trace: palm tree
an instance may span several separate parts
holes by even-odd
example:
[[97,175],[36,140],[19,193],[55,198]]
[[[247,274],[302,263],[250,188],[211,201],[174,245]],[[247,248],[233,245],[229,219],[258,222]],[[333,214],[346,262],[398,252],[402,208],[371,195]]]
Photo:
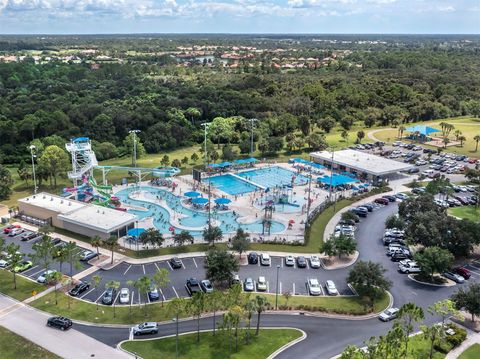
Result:
[[176,356],[178,359],[178,352],[179,330],[179,316],[186,311],[186,301],[184,298],[180,297],[181,298],[175,298],[168,303],[167,309],[168,313],[175,316],[176,328]]
[[[118,291],[118,290],[120,286],[120,282],[112,280],[110,280],[105,284],[106,289],[113,288],[111,289],[115,289],[115,292]],[[116,303],[116,298],[113,298],[113,316],[115,319],[116,311],[115,313]]]
[[[134,286],[138,291],[140,293],[147,293],[150,287],[151,283],[151,279],[147,276],[143,276],[134,282]],[[147,314],[146,311],[146,300],[144,304],[145,315]]]
[[257,295],[254,300],[255,302],[255,309],[257,313],[257,319],[256,334],[254,335],[258,336],[259,335],[260,321],[261,313],[265,311],[267,307],[268,301],[266,297]]
[[442,143],[443,141],[444,147],[445,149],[447,145],[450,141],[448,138],[449,137],[444,137]]
[[107,240],[104,241],[106,247],[111,250],[111,264],[113,264],[113,262],[114,250],[119,247],[118,241],[118,237],[114,236],[110,236]]
[[458,139],[460,142],[460,147],[464,147],[463,146],[464,141],[466,141],[466,137],[464,135],[460,135],[458,138]]
[[454,133],[456,141],[458,141],[460,136],[462,135],[462,132],[461,131],[457,129]]
[[244,308],[245,320],[246,318],[247,325],[246,344],[249,344],[250,335],[251,321],[253,314],[256,310],[255,300],[251,299],[245,303]]
[[213,334],[215,337],[216,323],[216,312],[221,308],[225,301],[225,298],[222,292],[217,290],[214,290],[213,292],[208,295],[207,301],[207,305],[209,309],[213,312]]
[[210,243],[214,246],[215,245],[215,241],[221,241],[223,235],[222,231],[219,227],[215,226],[208,226],[203,232],[203,236],[204,240]]
[[59,304],[58,303],[57,296],[57,286],[60,281],[61,281],[62,277],[62,273],[57,271],[54,272],[49,274],[46,279],[47,281],[48,282],[53,284],[54,285],[55,299],[55,305]]
[[420,321],[424,319],[424,313],[422,308],[417,306],[413,303],[405,303],[400,309],[398,315],[399,321],[405,333],[405,345],[404,358],[406,358],[408,352],[408,348],[409,338],[414,328],[414,323]]
[[[102,278],[100,275],[94,275],[91,280],[91,284],[94,288],[97,295],[98,295],[98,289],[100,282],[101,284]],[[96,303],[96,308],[98,312],[98,300]]]
[[200,324],[201,314],[204,312],[205,308],[205,294],[202,292],[195,292],[188,304],[188,308],[190,313],[195,316],[197,317],[197,344],[200,340]]
[[[153,276],[153,281],[162,292],[163,293],[162,289],[166,288],[166,287],[170,282],[169,276],[170,272],[166,269],[164,268],[160,268]],[[162,308],[164,304],[164,297],[162,293]]]
[[99,256],[99,247],[102,245],[103,241],[101,237],[97,235],[91,239],[90,243],[92,246],[92,247],[96,248],[97,254],[98,258]]
[[19,253],[20,246],[13,243],[12,243],[7,246],[7,254],[9,257],[9,261],[11,268],[13,268],[12,272],[13,274],[14,289],[16,290],[17,289],[16,280],[16,274],[15,267],[19,265],[23,260],[23,255]]
[[424,338],[428,340],[430,343],[429,355],[429,359],[433,358],[434,349],[434,345],[437,340],[440,340],[444,338],[445,332],[443,326],[438,325],[434,324],[435,325],[429,326],[423,325],[420,327],[423,333]]
[[480,135],[476,135],[473,139],[476,143],[475,151],[476,153],[478,149],[478,145],[480,141]]
[[80,260],[80,253],[78,252],[78,248],[75,242],[71,241],[64,247],[64,249],[66,253],[66,257],[70,267],[70,277],[73,281],[73,267],[78,268],[80,267],[79,258]]
[[160,247],[164,241],[163,234],[156,229],[154,228],[148,228],[147,230],[140,235],[140,241],[145,245],[151,244],[155,247]]
[[403,136],[403,132],[406,130],[405,126],[401,125],[403,126],[399,126],[398,131],[399,135],[398,137],[400,140]]
[[348,131],[344,130],[341,132],[341,136],[344,141],[344,142],[348,142],[348,139],[349,135]]
[[182,230],[181,232],[177,233],[174,234],[173,239],[174,243],[178,246],[182,246],[189,242],[192,243],[194,239],[190,232],[186,230]]

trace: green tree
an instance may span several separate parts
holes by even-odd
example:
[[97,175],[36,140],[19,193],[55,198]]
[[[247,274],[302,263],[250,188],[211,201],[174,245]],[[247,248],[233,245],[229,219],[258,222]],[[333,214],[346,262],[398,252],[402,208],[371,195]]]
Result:
[[209,226],[203,230],[203,239],[214,246],[216,241],[217,242],[218,242],[222,240],[223,235],[222,231],[220,227],[214,226]]
[[45,271],[48,271],[53,260],[53,256],[55,247],[52,240],[49,236],[44,234],[39,241],[33,244],[32,248],[34,252],[32,256],[33,261],[42,265]]
[[[480,141],[480,135],[476,135],[473,137],[473,141],[474,140],[476,144],[475,148],[475,152],[479,151],[478,150],[478,145]],[[0,178],[2,177],[1,174],[1,170],[0,173]]]
[[235,235],[233,237],[231,243],[231,249],[239,253],[240,259],[242,254],[242,253],[246,251],[250,248],[250,243],[249,234],[242,229],[243,228],[238,228]]
[[21,180],[25,181],[25,183],[28,187],[28,180],[30,179],[31,175],[29,169],[26,164],[24,160],[22,160],[19,165],[17,171],[18,175]]
[[[12,268],[14,268],[20,264],[23,260],[23,255],[19,252],[20,246],[13,243],[11,243],[6,247],[6,251],[9,258],[8,261],[11,267]],[[14,287],[15,291],[17,289],[16,276],[16,271],[12,270]]]
[[384,274],[386,271],[380,264],[369,261],[368,262],[362,261],[358,261],[348,275],[347,282],[352,285],[360,296],[368,301],[371,307],[373,307],[375,299],[379,298],[384,292],[390,288],[391,282],[385,278]]
[[441,316],[442,320],[441,324],[443,328],[444,326],[445,328],[445,323],[448,318],[452,316],[458,315],[458,311],[455,307],[455,305],[453,301],[449,299],[445,299],[437,302],[428,307],[428,312],[433,315]]
[[80,261],[80,253],[77,246],[75,242],[71,241],[66,244],[64,248],[64,249],[66,253],[66,257],[67,261],[69,264],[69,275],[72,280],[73,280],[73,270],[74,268],[78,269],[81,268]]
[[108,239],[104,240],[104,243],[105,247],[111,251],[111,264],[113,264],[114,252],[115,249],[119,247],[118,238],[119,237],[114,236],[110,236]]
[[415,260],[421,268],[421,273],[425,276],[432,280],[435,273],[442,273],[450,268],[453,262],[454,258],[452,254],[448,250],[435,246],[425,248],[423,252],[416,253],[414,256]]
[[471,316],[471,321],[475,323],[475,316],[480,316],[480,283],[470,283],[468,289],[464,288],[460,288],[457,292],[452,295],[451,299],[458,310],[463,309],[468,312]]
[[50,177],[53,181],[53,187],[56,188],[57,186],[57,179],[59,175],[66,173],[67,168],[69,168],[70,164],[69,158],[66,152],[61,148],[55,145],[47,146],[38,160],[39,165],[45,167]]
[[[120,282],[118,281],[111,280],[106,283],[105,288],[107,289],[111,288],[115,290],[116,293],[120,287]],[[115,319],[116,315],[116,299],[114,296],[113,301],[113,316]]]
[[238,262],[232,254],[223,249],[211,248],[207,253],[205,261],[206,273],[207,278],[213,282],[220,283],[231,283],[233,276],[234,272],[237,272],[239,268]]
[[460,147],[463,147],[464,142],[466,141],[466,137],[464,135],[460,135],[458,138],[458,139],[460,142]]
[[187,165],[188,163],[188,157],[186,156],[182,158],[181,162],[183,165]]
[[398,138],[401,139],[403,136],[404,131],[406,130],[405,126],[399,126],[398,129],[398,134],[399,134]]
[[197,108],[193,107],[188,107],[184,112],[185,116],[189,118],[191,121],[192,125],[195,125],[195,120],[201,117],[201,113]]
[[365,137],[365,132],[362,130],[361,130],[357,132],[357,138],[359,143],[361,143],[361,142]]
[[395,214],[391,214],[393,215],[388,216],[385,222],[385,225],[387,229],[392,229],[394,228],[402,230],[406,228],[406,224],[404,220],[397,215]]
[[257,319],[256,334],[254,335],[258,336],[259,332],[261,315],[267,308],[268,304],[268,302],[267,298],[263,296],[257,295],[254,300],[255,300],[255,309],[257,313]]
[[246,321],[247,327],[245,339],[246,340],[246,344],[248,345],[250,340],[250,336],[251,322],[253,314],[256,312],[256,304],[254,299],[248,299],[244,305],[243,310],[244,308],[244,313]]
[[[125,138],[123,141],[123,145],[125,149],[125,152],[131,154],[131,163],[133,167],[134,163],[134,152],[136,152],[136,159],[140,158],[144,156],[146,152],[145,148],[138,135],[133,136],[135,135],[133,133],[129,133]],[[136,151],[134,151],[134,139],[135,141]]]
[[199,158],[196,152],[194,152],[191,156],[191,160],[195,163],[197,162]]
[[318,122],[318,125],[321,129],[327,133],[328,133],[334,128],[336,123],[334,119],[331,117],[327,117],[322,119],[321,118]]
[[422,308],[413,303],[405,303],[400,309],[398,315],[398,321],[403,329],[405,336],[405,345],[404,358],[406,358],[408,351],[408,347],[410,336],[414,328],[414,324],[423,320],[424,318],[424,313]]
[[160,231],[154,228],[148,228],[145,232],[141,233],[139,237],[140,240],[143,245],[149,245],[149,244],[155,247],[161,247],[165,239]]
[[[98,296],[98,289],[100,284],[102,280],[102,278],[101,276],[97,274],[92,277],[90,282],[92,286],[93,286],[97,296]],[[96,309],[98,312],[98,300],[96,303]]]
[[344,142],[348,142],[349,132],[346,130],[342,130],[341,134],[341,138],[342,138]]
[[170,278],[169,277],[170,273],[167,269],[163,268],[160,268],[153,276],[153,281],[157,286],[161,292],[162,294],[162,308],[164,304],[164,301],[163,290],[167,287],[170,282]]
[[161,165],[164,166],[168,166],[170,164],[170,160],[169,156],[165,154],[162,158],[160,162]]
[[178,358],[179,348],[179,316],[186,312],[187,310],[187,304],[185,299],[183,298],[175,298],[169,302],[167,306],[167,311],[170,315],[174,315],[175,317],[176,329],[176,355]]
[[[134,286],[137,290],[140,293],[144,294],[148,292],[150,287],[152,283],[151,279],[147,276],[143,276],[134,282]],[[146,306],[147,302],[145,300],[144,307],[145,315],[147,315],[146,310]]]
[[55,305],[59,304],[58,303],[57,294],[57,287],[60,282],[61,282],[62,278],[62,273],[57,271],[56,271],[47,275],[46,281],[54,286],[55,301]]
[[194,239],[190,232],[186,230],[181,230],[183,231],[174,234],[173,239],[174,243],[178,246],[183,246],[188,243],[193,243]]
[[182,166],[182,164],[180,160],[178,159],[174,159],[171,164],[173,166],[171,167],[181,168]]
[[102,245],[103,241],[101,237],[97,235],[91,239],[90,243],[92,247],[96,248],[97,255],[99,258],[99,247]]
[[0,164],[0,201],[5,200],[9,198],[12,192],[12,187],[15,183],[13,178],[9,170],[4,167]]
[[323,244],[322,249],[325,254],[329,256],[333,256],[338,255],[339,259],[344,255],[350,255],[356,252],[356,241],[351,237],[342,234],[338,236],[332,235],[328,241]]
[[219,291],[215,289],[208,295],[206,304],[208,309],[212,311],[213,315],[213,334],[215,337],[216,325],[216,314],[219,309],[223,307],[225,300],[224,294],[220,291]]
[[189,312],[195,317],[197,318],[197,343],[200,342],[200,321],[202,313],[205,311],[205,294],[202,292],[195,292],[188,304]]
[[439,325],[434,324],[431,326],[423,325],[420,327],[423,333],[423,337],[428,341],[430,345],[429,352],[429,359],[433,359],[434,348],[435,342],[440,341],[444,338],[445,334],[444,328],[443,327]]

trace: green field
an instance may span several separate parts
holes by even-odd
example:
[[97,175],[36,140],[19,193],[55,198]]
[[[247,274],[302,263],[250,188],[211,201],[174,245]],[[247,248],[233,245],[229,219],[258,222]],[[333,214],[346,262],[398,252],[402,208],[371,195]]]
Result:
[[480,222],[480,207],[470,206],[463,206],[459,207],[448,208],[448,213],[454,216],[459,218],[468,219],[475,222]]
[[476,359],[480,358],[480,344],[476,343],[477,344],[474,344],[468,348],[460,355],[458,359]]
[[[246,334],[246,330],[239,330],[238,351],[235,351],[235,340],[232,333],[231,340],[231,348],[232,354],[230,357],[236,359],[259,359],[266,358],[271,354],[284,345],[300,337],[302,333],[295,329],[261,329],[258,336],[254,336],[255,330],[251,329],[251,342],[247,345],[244,338]],[[229,338],[227,332],[217,331],[214,337],[211,332],[202,332],[200,335],[200,343],[196,342],[196,334],[187,334],[179,336],[179,358],[194,358],[198,359],[229,358]],[[150,340],[134,341],[128,341],[122,344],[122,348],[138,355],[145,359],[154,359],[158,358],[167,359],[176,357],[176,337],[169,337],[167,338]]]
[[39,359],[54,359],[59,357],[22,337],[0,326],[0,357],[3,359],[16,359],[20,358]]
[[[412,336],[409,341],[408,359],[428,359],[430,351],[430,343],[426,340],[424,338],[422,334]],[[446,355],[438,351],[434,350],[432,359],[443,359]],[[450,350],[452,349],[450,345]]]
[[24,278],[19,275],[16,276],[17,285],[17,289],[14,289],[13,280],[13,274],[6,270],[0,268],[0,292],[11,297],[16,299],[22,301],[32,296],[32,292],[35,291],[38,293],[46,289],[43,285],[33,282]]

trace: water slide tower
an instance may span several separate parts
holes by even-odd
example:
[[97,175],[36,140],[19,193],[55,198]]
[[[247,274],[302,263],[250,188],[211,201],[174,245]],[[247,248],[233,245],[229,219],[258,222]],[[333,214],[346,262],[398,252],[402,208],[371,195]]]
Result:
[[74,188],[83,183],[83,179],[93,175],[93,168],[99,165],[94,152],[91,147],[91,140],[87,137],[72,138],[70,142],[66,144],[66,150],[71,154],[72,170],[68,172],[68,178],[73,180]]

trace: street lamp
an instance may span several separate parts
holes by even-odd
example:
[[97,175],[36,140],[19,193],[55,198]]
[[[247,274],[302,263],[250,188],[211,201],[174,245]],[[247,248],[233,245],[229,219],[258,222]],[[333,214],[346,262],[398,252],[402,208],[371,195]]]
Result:
[[277,268],[276,273],[276,288],[275,305],[275,310],[278,310],[278,302],[279,284],[279,273],[280,265],[277,265],[276,268]]
[[207,168],[207,132],[208,128],[210,125],[210,123],[206,123],[206,122],[201,124],[204,128],[204,161],[205,171]]
[[136,153],[136,134],[142,132],[139,130],[130,130],[129,133],[132,134],[133,134],[133,138],[134,152],[134,167],[136,167],[137,166],[136,161],[137,154]]
[[254,138],[253,134],[254,122],[258,121],[258,119],[252,118],[250,119],[251,127],[251,138],[250,153],[250,157],[253,157],[254,149]]
[[329,194],[329,201],[332,202],[333,182],[333,173],[334,167],[333,169],[334,163],[334,153],[335,147],[333,146],[331,147],[332,151],[331,166],[331,170]]
[[178,359],[179,355],[178,346],[179,326],[178,313],[177,311],[176,317],[172,319],[176,324],[176,359]]
[[36,146],[32,145],[29,146],[29,147],[31,155],[32,167],[33,180],[34,188],[34,194],[38,193],[37,192],[37,187],[35,170],[35,166],[34,159],[36,156],[35,154],[34,156],[34,151],[36,148]]

